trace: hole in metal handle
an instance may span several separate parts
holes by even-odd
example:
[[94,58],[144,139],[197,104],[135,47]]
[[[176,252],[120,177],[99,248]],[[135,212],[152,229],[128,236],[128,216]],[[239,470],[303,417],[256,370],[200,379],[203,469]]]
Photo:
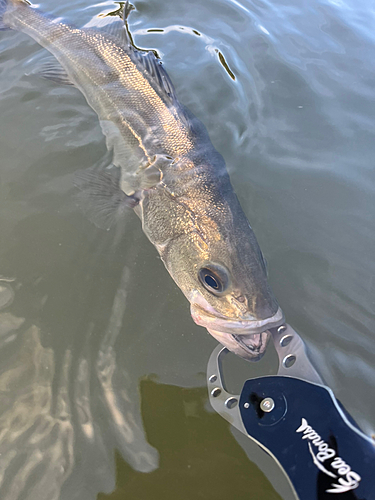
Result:
[[218,397],[221,393],[221,389],[217,387],[215,388],[211,391],[211,395],[214,397]]
[[288,346],[293,339],[293,335],[286,335],[282,337],[279,342],[281,347],[285,347]]
[[293,354],[288,354],[283,360],[283,365],[285,368],[289,368],[293,366],[296,360],[296,356]]
[[238,403],[238,402],[237,398],[231,397],[232,398],[228,398],[225,402],[225,406],[229,409],[232,409],[236,407]]

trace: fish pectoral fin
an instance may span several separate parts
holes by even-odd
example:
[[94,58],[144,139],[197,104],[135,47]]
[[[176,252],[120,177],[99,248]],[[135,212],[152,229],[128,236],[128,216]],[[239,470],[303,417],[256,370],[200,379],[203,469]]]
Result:
[[146,168],[147,169],[140,170],[138,174],[141,178],[141,182],[140,182],[142,189],[149,189],[156,186],[161,180],[162,178],[162,172],[153,164]]
[[156,154],[152,159],[151,163],[146,166],[139,169],[138,174],[140,177],[140,187],[143,189],[148,189],[157,185],[162,180],[165,170],[172,164],[179,160],[175,159],[167,155]]
[[171,156],[163,154],[155,154],[151,159],[150,163],[145,166],[145,171],[151,169],[151,166],[152,167],[162,172],[172,164],[176,163],[178,160],[178,158],[172,158]]
[[42,60],[32,72],[27,74],[36,75],[43,78],[53,81],[56,83],[66,85],[75,85],[70,79],[66,71],[59,63],[54,57],[47,57]]
[[78,203],[88,218],[99,228],[109,230],[114,223],[118,220],[127,208],[133,208],[139,203],[139,199],[136,194],[129,196],[124,193],[120,187],[121,169],[112,165],[104,169],[93,167],[76,173],[74,179],[74,185],[81,191],[77,196]]

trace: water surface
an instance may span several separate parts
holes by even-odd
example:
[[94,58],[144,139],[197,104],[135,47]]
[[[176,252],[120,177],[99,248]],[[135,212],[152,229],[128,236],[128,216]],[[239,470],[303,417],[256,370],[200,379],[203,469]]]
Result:
[[[0,496],[3,500],[182,499],[292,499],[288,484],[271,459],[235,431],[208,407],[205,385],[206,363],[216,342],[191,320],[188,304],[142,232],[138,218],[132,212],[110,233],[97,229],[82,214],[74,202],[73,173],[78,169],[111,162],[96,116],[76,89],[57,85],[30,73],[46,52],[23,33],[0,32],[0,295]],[[129,22],[137,45],[158,50],[182,102],[205,123],[214,145],[225,158],[236,191],[268,261],[270,283],[289,321],[305,339],[327,383],[366,432],[373,432],[375,411],[374,326],[375,282],[374,238],[375,159],[375,11],[370,1],[307,1],[190,0],[138,0]],[[118,8],[109,0],[93,5],[86,0],[60,3],[44,0],[41,8],[81,26],[98,14]],[[275,355],[270,351],[261,365],[249,365],[249,374],[268,373],[275,369]],[[245,376],[240,360],[231,363],[237,383]]]

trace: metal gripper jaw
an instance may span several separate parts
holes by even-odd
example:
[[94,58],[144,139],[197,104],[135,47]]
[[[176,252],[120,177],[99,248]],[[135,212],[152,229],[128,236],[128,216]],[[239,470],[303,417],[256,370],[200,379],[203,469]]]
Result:
[[[293,377],[311,382],[315,384],[323,385],[323,381],[311,363],[306,353],[305,345],[301,338],[293,328],[289,324],[285,324],[279,327],[269,330],[279,359],[279,367],[276,375]],[[224,418],[243,433],[246,433],[238,406],[241,395],[235,395],[231,394],[225,389],[222,368],[222,359],[230,351],[219,344],[213,351],[208,362],[207,373],[207,382],[209,390],[209,397],[212,407]]]

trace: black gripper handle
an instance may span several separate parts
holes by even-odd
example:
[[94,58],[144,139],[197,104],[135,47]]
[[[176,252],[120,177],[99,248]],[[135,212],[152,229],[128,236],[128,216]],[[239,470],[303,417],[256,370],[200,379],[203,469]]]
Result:
[[240,412],[247,433],[278,461],[290,480],[300,500],[375,500],[375,442],[362,433],[328,388],[290,377],[271,376],[252,379],[245,382],[240,399]]

